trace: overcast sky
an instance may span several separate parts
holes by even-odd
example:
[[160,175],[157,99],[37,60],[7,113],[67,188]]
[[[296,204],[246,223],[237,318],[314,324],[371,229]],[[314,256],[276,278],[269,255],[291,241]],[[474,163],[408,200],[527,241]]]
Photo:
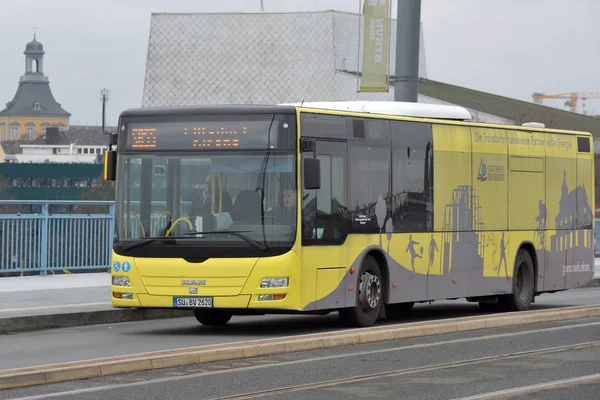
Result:
[[[575,91],[582,92],[600,92],[600,0],[422,0],[422,10],[428,78],[529,101],[533,92],[559,93]],[[49,78],[53,94],[66,110],[72,113],[71,124],[94,125],[101,123],[100,89],[107,88],[112,92],[107,111],[107,123],[114,125],[121,110],[141,106],[151,13],[170,12],[259,12],[261,0],[1,0],[2,23],[0,27],[0,108],[13,97],[25,66],[23,51],[33,35],[33,27],[37,26],[37,39],[44,44],[44,71]],[[264,0],[265,12],[328,10],[332,9],[355,12],[359,9],[359,0]],[[600,114],[600,99],[587,101],[588,109]],[[557,100],[550,104],[561,105],[564,101]],[[395,19],[396,6],[392,11]]]

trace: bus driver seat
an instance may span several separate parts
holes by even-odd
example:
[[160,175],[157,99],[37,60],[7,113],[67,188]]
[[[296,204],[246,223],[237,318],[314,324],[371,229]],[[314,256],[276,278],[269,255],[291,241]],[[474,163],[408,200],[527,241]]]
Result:
[[243,221],[246,222],[259,220],[261,213],[261,203],[260,192],[252,190],[246,190],[240,192],[236,198],[231,211],[232,219],[237,222]]

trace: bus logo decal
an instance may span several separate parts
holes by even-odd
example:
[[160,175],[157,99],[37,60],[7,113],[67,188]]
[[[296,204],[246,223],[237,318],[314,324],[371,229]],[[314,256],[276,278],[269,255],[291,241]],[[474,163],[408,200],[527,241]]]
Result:
[[478,173],[477,180],[481,182],[488,181],[500,182],[504,182],[505,180],[506,169],[504,165],[496,164],[492,164],[486,165],[481,159]]
[[193,286],[206,285],[206,280],[200,279],[182,279],[181,281],[181,285],[191,285]]
[[477,180],[482,182],[487,180],[487,176],[486,175],[487,171],[487,167],[486,164],[483,163],[483,160],[481,160],[480,163]]

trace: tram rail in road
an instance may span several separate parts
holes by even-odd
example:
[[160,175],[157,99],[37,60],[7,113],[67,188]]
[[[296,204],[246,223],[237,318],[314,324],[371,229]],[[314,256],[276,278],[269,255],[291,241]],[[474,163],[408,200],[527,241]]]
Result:
[[323,333],[240,342],[210,346],[203,346],[121,356],[5,370],[0,371],[0,389],[16,388],[121,374],[222,361],[257,357],[268,355],[292,353],[309,350],[316,350],[344,346],[387,341],[408,338],[530,324],[546,322],[591,318],[600,316],[600,305],[593,306],[578,306],[555,309],[470,317],[383,326]]
[[[406,375],[477,365],[503,360],[518,359],[529,356],[543,355],[560,352],[600,347],[600,340],[581,344],[562,346],[522,352],[506,355],[500,355],[468,360],[414,368],[401,369],[392,371],[327,381],[253,392],[245,394],[214,398],[211,400],[246,400],[278,395],[288,394],[294,392],[318,389],[347,384],[355,384],[372,380],[393,377],[397,378]],[[565,387],[572,384],[600,383],[600,373],[542,384],[528,386],[461,398],[455,400],[484,400],[499,399],[507,395],[511,396],[530,394],[546,389],[550,390],[557,387]]]
[[459,400],[517,399],[523,396],[548,399],[577,398],[596,399],[600,373],[600,366],[597,362],[600,356],[600,317],[557,321],[444,334],[431,337],[418,337],[284,354],[267,355],[242,361],[232,360],[101,377],[91,379],[7,390],[0,393],[0,399],[35,400],[54,398],[77,398],[82,400],[114,397],[156,399],[185,397],[194,392],[206,400],[281,399],[327,398],[333,400],[346,400],[350,398],[399,398],[406,399],[439,398]]

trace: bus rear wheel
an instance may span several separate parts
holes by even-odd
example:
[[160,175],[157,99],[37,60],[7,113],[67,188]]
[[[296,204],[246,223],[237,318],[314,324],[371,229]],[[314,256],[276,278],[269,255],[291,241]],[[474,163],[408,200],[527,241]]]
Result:
[[356,292],[355,307],[343,309],[339,311],[340,317],[345,324],[355,327],[364,327],[372,325],[376,322],[382,306],[383,294],[383,289],[382,278],[380,268],[376,260],[371,256],[366,256],[362,264],[359,273],[359,280]]
[[219,326],[226,325],[232,317],[232,313],[222,310],[193,310],[196,320],[203,325],[212,326]]
[[532,259],[530,253],[524,249],[520,249],[515,260],[514,273],[512,281],[512,293],[501,298],[502,308],[507,311],[524,311],[529,309],[531,305],[535,289],[534,268]]

